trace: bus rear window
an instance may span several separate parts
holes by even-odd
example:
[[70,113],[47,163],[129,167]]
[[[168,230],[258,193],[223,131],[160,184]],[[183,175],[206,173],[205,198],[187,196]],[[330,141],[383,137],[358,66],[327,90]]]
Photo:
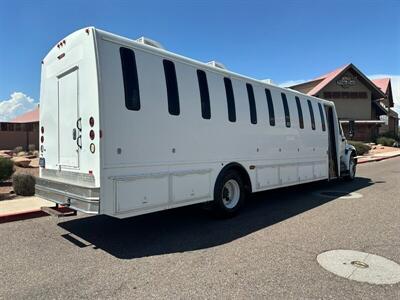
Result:
[[203,70],[197,70],[197,74],[200,93],[201,106],[202,116],[205,119],[210,119],[211,117],[210,101],[208,85],[206,74]]
[[251,123],[253,124],[257,124],[257,116],[255,99],[254,92],[253,88],[251,84],[247,83],[246,85],[248,96],[249,103],[250,115]]
[[296,103],[298,112],[299,123],[299,127],[302,129],[304,128],[304,124],[303,115],[302,109],[299,97],[296,96],[295,99],[296,99]]
[[228,118],[230,122],[236,122],[236,112],[235,105],[234,94],[231,79],[225,77],[224,80],[225,87],[227,100],[228,114]]
[[308,105],[310,114],[311,124],[312,130],[315,130],[315,120],[312,104],[310,100],[307,100]]
[[281,93],[282,100],[285,116],[285,123],[286,127],[290,127],[291,126],[290,119],[290,114],[287,100],[286,95],[287,94]]
[[140,98],[138,77],[136,63],[135,55],[133,50],[121,46],[120,51],[121,63],[122,69],[124,89],[125,101],[125,105],[128,110],[132,110],[136,111],[140,110]]
[[322,131],[325,131],[326,129],[325,119],[323,109],[321,103],[318,103],[319,110],[320,114],[322,127]]
[[177,79],[176,75],[175,66],[173,62],[168,60],[163,59],[163,63],[167,89],[168,105],[168,109],[170,114],[173,115],[179,115],[180,113],[179,97]]
[[265,89],[265,92],[267,101],[269,116],[269,122],[271,126],[275,126],[275,120],[274,107],[272,98],[271,93],[269,89]]

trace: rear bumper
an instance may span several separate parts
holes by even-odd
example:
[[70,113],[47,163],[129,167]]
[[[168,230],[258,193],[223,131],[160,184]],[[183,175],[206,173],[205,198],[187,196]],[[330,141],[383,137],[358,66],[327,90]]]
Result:
[[69,183],[65,183],[57,181],[41,178],[36,178],[35,192],[36,196],[40,197],[58,204],[65,205],[75,210],[90,214],[99,214],[100,204],[100,188],[80,186]]

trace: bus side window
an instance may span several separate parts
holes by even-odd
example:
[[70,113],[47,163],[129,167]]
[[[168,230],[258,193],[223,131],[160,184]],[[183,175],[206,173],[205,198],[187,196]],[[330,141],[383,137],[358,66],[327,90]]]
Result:
[[251,84],[247,83],[246,85],[248,97],[249,103],[250,115],[251,123],[253,124],[257,124],[257,116],[255,99],[254,92],[253,88]]
[[209,91],[206,73],[202,70],[197,70],[197,74],[199,87],[200,94],[201,106],[202,115],[203,119],[210,119],[211,117],[210,99],[209,95]]
[[236,112],[235,105],[234,94],[231,79],[224,77],[224,82],[227,100],[228,114],[228,118],[230,122],[236,122]]
[[125,105],[128,110],[132,110],[136,111],[140,110],[140,101],[139,84],[136,63],[135,55],[133,50],[124,47],[120,47],[120,54],[122,70],[124,89],[125,101]]
[[269,121],[271,126],[275,126],[275,120],[274,107],[272,98],[271,93],[269,89],[265,89],[265,91],[268,107],[269,117]]
[[291,125],[290,118],[290,114],[287,99],[286,94],[282,93],[281,92],[282,101],[284,109],[285,117],[285,123],[286,127],[290,127]]
[[311,122],[312,131],[313,130],[315,130],[315,121],[313,109],[312,104],[310,100],[307,100],[308,105],[310,114]]
[[163,61],[164,71],[166,83],[167,90],[168,106],[169,113],[172,115],[179,115],[180,113],[179,97],[177,80],[175,66],[173,62],[165,59]]
[[322,131],[325,131],[326,130],[326,126],[325,121],[324,113],[321,103],[318,103],[318,106],[320,114],[322,127]]
[[299,126],[302,130],[304,128],[304,124],[303,115],[302,109],[299,97],[296,96],[295,99],[296,99],[296,103],[298,112],[299,122]]

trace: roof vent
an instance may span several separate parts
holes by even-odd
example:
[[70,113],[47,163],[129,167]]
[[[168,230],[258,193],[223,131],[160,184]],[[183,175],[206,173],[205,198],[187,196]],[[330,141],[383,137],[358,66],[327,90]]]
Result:
[[228,69],[221,63],[213,60],[213,61],[208,62],[207,65],[222,69],[226,69],[224,70]]
[[165,50],[165,48],[158,42],[148,38],[144,37],[140,37],[140,38],[136,40],[136,42],[147,45],[157,48]]

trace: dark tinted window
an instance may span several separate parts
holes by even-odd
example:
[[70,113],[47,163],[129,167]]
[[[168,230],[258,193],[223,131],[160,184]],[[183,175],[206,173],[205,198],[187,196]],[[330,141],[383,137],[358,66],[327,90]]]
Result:
[[271,126],[275,126],[275,120],[274,107],[272,98],[271,93],[269,89],[265,89],[265,92],[268,106],[269,116],[269,121]]
[[318,105],[318,106],[320,114],[321,119],[322,129],[324,132],[326,129],[325,118],[322,106],[319,102]]
[[299,126],[302,130],[304,127],[303,114],[300,100],[296,95],[295,100],[296,98],[296,102],[298,113],[299,122]]
[[312,131],[313,130],[315,130],[315,121],[313,109],[312,104],[310,100],[307,100],[308,105],[310,114],[311,122]]
[[236,122],[236,112],[235,105],[234,94],[231,80],[230,79],[225,77],[224,80],[225,87],[227,100],[228,113],[228,117],[230,122]]
[[251,84],[247,83],[246,85],[248,97],[249,102],[250,114],[251,123],[253,124],[257,124],[257,116],[255,99],[254,92],[253,88]]
[[132,110],[140,110],[140,100],[139,85],[137,71],[135,55],[133,50],[127,48],[121,47],[120,50],[121,64],[122,68],[124,88],[125,100],[125,105],[127,109]]
[[200,93],[201,106],[202,116],[205,119],[210,119],[211,117],[210,99],[209,94],[208,84],[206,74],[205,72],[201,70],[197,70],[197,74]]
[[284,93],[281,93],[282,101],[284,109],[285,117],[285,123],[286,127],[290,127],[291,125],[290,120],[290,116],[289,109],[286,96]]
[[180,115],[179,97],[177,79],[176,74],[175,67],[173,62],[168,60],[163,60],[164,71],[165,75],[167,91],[168,103],[168,109],[170,114],[173,115]]

